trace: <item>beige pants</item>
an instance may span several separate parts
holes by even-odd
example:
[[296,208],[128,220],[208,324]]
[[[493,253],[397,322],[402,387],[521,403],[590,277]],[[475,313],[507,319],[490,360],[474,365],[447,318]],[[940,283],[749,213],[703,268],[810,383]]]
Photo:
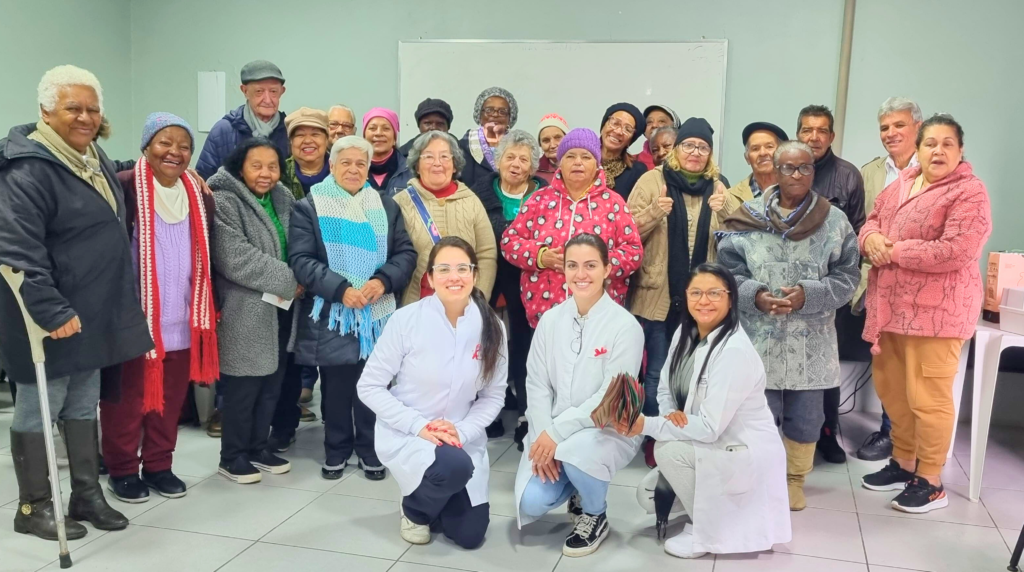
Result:
[[883,332],[879,341],[881,353],[873,358],[873,375],[875,388],[892,423],[893,456],[902,459],[919,461],[918,473],[926,475],[938,475],[944,465],[950,445],[955,414],[952,389],[958,366],[963,339],[912,336]]

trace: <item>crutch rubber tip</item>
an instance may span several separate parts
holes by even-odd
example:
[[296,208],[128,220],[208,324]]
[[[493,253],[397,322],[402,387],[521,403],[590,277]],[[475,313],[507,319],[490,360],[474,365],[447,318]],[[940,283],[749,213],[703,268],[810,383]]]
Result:
[[72,562],[70,554],[61,554],[59,557],[60,564],[60,568],[63,569],[72,568]]

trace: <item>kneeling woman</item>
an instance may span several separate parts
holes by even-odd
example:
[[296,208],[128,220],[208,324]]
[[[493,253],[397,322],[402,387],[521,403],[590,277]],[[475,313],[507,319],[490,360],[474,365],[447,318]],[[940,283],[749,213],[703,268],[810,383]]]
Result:
[[401,537],[414,545],[430,542],[430,526],[436,522],[445,535],[456,544],[469,550],[481,545],[489,522],[488,484],[489,466],[485,428],[497,417],[503,405],[507,382],[507,344],[503,327],[478,287],[477,257],[470,244],[456,236],[443,237],[431,250],[428,261],[428,279],[435,294],[395,311],[366,364],[357,387],[359,398],[376,414],[375,445],[378,457],[398,481],[402,494]]
[[709,552],[719,554],[769,550],[775,544],[792,540],[786,477],[786,454],[765,397],[766,374],[758,353],[740,324],[738,310],[733,297],[738,288],[734,277],[720,265],[702,264],[695,269],[685,290],[688,309],[671,342],[670,357],[663,370],[657,396],[661,417],[640,417],[630,432],[622,423],[616,428],[627,437],[641,434],[656,438],[654,453],[659,469],[692,519],[678,536],[666,540],[665,551],[680,558],[698,558]]
[[613,377],[620,373],[637,374],[640,368],[644,342],[642,329],[629,312],[617,304],[604,290],[611,268],[606,242],[596,235],[584,233],[569,239],[564,248],[564,274],[572,296],[563,303],[546,312],[539,321],[527,363],[527,383],[528,455],[522,455],[515,486],[519,525],[529,524],[569,500],[568,511],[575,524],[563,547],[563,554],[572,557],[593,553],[608,534],[609,526],[606,515],[608,488],[614,474],[628,464],[639,448],[640,438],[619,436],[612,428],[599,429],[591,419],[591,414],[602,400]]

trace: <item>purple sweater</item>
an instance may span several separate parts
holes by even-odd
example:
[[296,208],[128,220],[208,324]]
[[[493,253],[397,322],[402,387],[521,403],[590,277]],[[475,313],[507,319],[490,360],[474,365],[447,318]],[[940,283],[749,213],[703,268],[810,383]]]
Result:
[[[190,226],[190,215],[177,224],[167,224],[159,215],[154,215],[155,227],[156,263],[160,294],[161,332],[165,353],[189,348],[191,341],[190,321],[191,317],[191,302],[193,275],[193,251]],[[138,278],[138,225],[132,241],[134,256],[136,278]],[[136,288],[138,291],[138,279],[136,279]]]

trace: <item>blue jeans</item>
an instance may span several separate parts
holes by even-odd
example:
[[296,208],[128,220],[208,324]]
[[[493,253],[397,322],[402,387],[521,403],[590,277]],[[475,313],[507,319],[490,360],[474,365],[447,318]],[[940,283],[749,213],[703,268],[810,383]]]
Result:
[[579,492],[583,509],[586,514],[597,515],[604,513],[607,509],[607,495],[610,483],[593,477],[572,465],[563,462],[558,481],[542,483],[537,475],[532,476],[523,493],[520,503],[520,509],[524,514],[536,518],[540,517],[568,501],[572,494]]
[[645,334],[646,366],[643,379],[645,399],[642,413],[646,416],[659,416],[657,393],[662,369],[667,359],[672,332],[668,332],[666,321],[654,321],[643,318],[638,318]]
[[301,385],[303,389],[313,389],[319,376],[317,366],[302,366]]
[[880,431],[887,434],[891,432],[891,421],[889,417],[883,408]]

